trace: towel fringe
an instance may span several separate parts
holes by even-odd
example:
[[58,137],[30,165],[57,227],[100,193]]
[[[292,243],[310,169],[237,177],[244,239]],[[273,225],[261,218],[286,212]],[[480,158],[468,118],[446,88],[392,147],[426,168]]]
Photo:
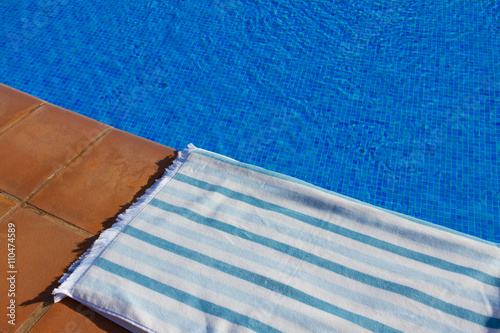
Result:
[[53,290],[54,300],[55,304],[71,294],[71,290],[74,286],[116,237],[128,224],[170,180],[182,166],[193,151],[197,149],[191,142],[187,148],[179,152],[177,157],[169,168],[166,169],[164,175],[160,178],[133,204],[124,212],[118,216],[116,221],[112,227],[102,232],[99,237],[87,251],[82,255],[69,267],[68,272],[63,275],[59,281],[60,285]]

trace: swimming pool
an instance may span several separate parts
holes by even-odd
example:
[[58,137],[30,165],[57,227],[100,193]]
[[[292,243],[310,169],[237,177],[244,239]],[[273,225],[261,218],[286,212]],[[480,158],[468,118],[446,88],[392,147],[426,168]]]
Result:
[[455,229],[490,241],[499,242],[500,174],[498,163],[500,155],[500,5],[495,1],[451,1],[447,2],[394,0],[368,1],[165,0],[80,2],[65,0],[42,0],[17,3],[0,1],[1,35],[6,37],[0,41],[0,82],[116,127],[178,149],[191,142],[200,147],[295,177],[366,202]]

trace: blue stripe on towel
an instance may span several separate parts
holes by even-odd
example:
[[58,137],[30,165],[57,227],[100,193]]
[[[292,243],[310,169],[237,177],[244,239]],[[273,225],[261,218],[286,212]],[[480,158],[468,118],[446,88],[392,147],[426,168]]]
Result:
[[[122,277],[150,289],[174,299],[180,302],[209,314],[222,318],[239,325],[257,331],[274,332],[278,333],[279,331],[270,326],[259,321],[208,301],[201,299],[176,288],[169,286],[144,275],[114,263],[101,257],[95,262],[95,266],[99,267],[111,273]],[[125,227],[130,228],[140,231],[131,227]]]
[[66,296],[70,296],[128,327],[149,332],[166,332],[167,326],[184,331],[297,331],[328,332],[332,331],[417,332],[421,331],[485,333],[500,330],[500,248],[465,235],[452,235],[453,231],[368,205],[289,177],[251,166],[208,152],[191,148],[181,153],[162,178],[122,215],[112,227],[104,232],[54,292],[56,302]]
[[193,271],[184,267],[165,261],[118,242],[116,242],[109,248],[134,260],[139,261],[156,269],[186,280],[225,296],[230,297],[241,302],[266,311],[270,313],[274,312],[277,315],[306,329],[316,328],[321,332],[333,332],[332,328],[321,322],[304,314],[282,306],[263,298],[242,291]]
[[[452,315],[489,328],[500,328],[500,319],[485,316],[470,310],[462,308],[439,299],[415,289],[359,272],[339,264],[330,261],[280,242],[270,239],[213,219],[202,216],[186,208],[178,207],[156,199],[152,199],[150,204],[158,208],[175,213],[196,222],[260,244],[305,261],[352,279],[375,287],[396,293]],[[128,226],[124,232],[129,234],[128,229],[133,227]]]
[[[206,196],[202,197],[188,192],[176,187],[170,187],[168,193],[173,196],[193,203],[200,204],[214,211],[220,212],[228,215],[266,228],[320,247],[354,260],[366,264],[382,269],[388,272],[404,276],[411,276],[411,279],[429,283],[466,298],[479,303],[483,303],[486,297],[492,306],[499,307],[499,301],[497,296],[494,297],[458,284],[455,281],[423,272],[409,267],[400,265],[394,262],[355,250],[336,242],[332,242],[323,238],[317,237],[303,230],[294,228],[286,224],[243,211],[233,206],[225,205],[215,201]],[[171,225],[166,221],[162,220],[159,226],[164,225]],[[185,231],[183,235],[189,235],[193,231]],[[141,212],[142,216],[148,213]]]
[[205,190],[218,193],[235,200],[266,210],[273,211],[331,232],[353,239],[389,252],[452,272],[468,276],[491,286],[500,287],[500,279],[475,269],[451,263],[442,259],[407,249],[339,226],[320,219],[315,218],[302,213],[291,210],[236,191],[220,186],[212,184],[178,173],[174,177],[174,179]]
[[400,332],[400,331],[373,320],[348,311],[307,294],[295,288],[255,273],[249,271],[223,262],[192,250],[186,248],[150,234],[130,226],[126,226],[123,231],[124,233],[158,247],[195,261],[223,272],[255,284],[262,287],[281,294],[316,308],[352,322],[360,326],[376,332]]
[[[85,275],[80,282],[80,285],[94,290],[101,294],[105,295],[119,301],[129,304],[134,307],[139,309],[160,320],[187,332],[206,332],[207,328],[206,326],[167,310],[159,305],[152,302],[140,296],[122,288],[120,288],[105,281]],[[213,333],[222,333],[210,327],[208,329]],[[75,296],[81,296],[78,287],[75,292]],[[84,297],[86,293],[83,293],[82,297]]]
[[325,189],[295,178],[259,167],[243,163],[227,157],[225,156],[201,149],[197,149],[191,154],[200,154],[212,158],[213,160],[220,161],[226,164],[251,170],[262,174],[293,183],[305,186],[315,190],[330,194],[357,203],[375,208],[412,221],[413,222],[420,224],[450,233],[492,246],[500,248],[500,244],[487,241],[483,239],[435,224],[415,218],[410,216],[371,205],[349,197]]
[[466,258],[485,263],[500,266],[498,260],[484,253],[451,241],[405,228],[401,225],[397,225],[372,217],[355,213],[347,209],[326,202],[291,189],[272,185],[268,183],[263,184],[247,176],[242,176],[236,173],[230,174],[224,170],[216,167],[207,166],[205,163],[189,160],[185,165],[184,169],[190,169],[197,173],[208,175],[222,179],[231,181],[247,188],[251,188],[281,197],[286,197],[287,199],[305,203],[309,206],[317,210],[339,215],[345,218],[353,220],[361,224],[370,226],[386,232],[396,234],[400,237],[429,246],[458,254]]
[[[241,258],[267,267],[272,270],[295,276],[305,282],[310,283],[328,292],[372,308],[378,311],[389,314],[420,326],[436,331],[445,332],[464,333],[466,332],[449,326],[425,316],[389,302],[385,300],[366,295],[311,274],[305,271],[299,270],[296,267],[279,262],[254,252],[237,247],[234,243],[227,239],[219,240],[176,225],[164,219],[142,212],[141,216],[147,223],[189,239],[209,246],[230,254],[235,255]],[[172,274],[176,274],[182,270],[176,266],[174,268],[168,267],[169,272],[173,270]],[[141,254],[141,257],[137,255],[137,261],[147,255]],[[293,314],[294,318],[301,318],[300,314]],[[115,243],[111,248],[114,250],[118,243]],[[121,248],[120,253],[126,252]],[[321,327],[316,323],[314,327]],[[280,310],[279,306],[274,311]],[[187,278],[188,274],[182,274]],[[224,293],[225,289],[219,292]],[[131,253],[131,256],[137,254]]]

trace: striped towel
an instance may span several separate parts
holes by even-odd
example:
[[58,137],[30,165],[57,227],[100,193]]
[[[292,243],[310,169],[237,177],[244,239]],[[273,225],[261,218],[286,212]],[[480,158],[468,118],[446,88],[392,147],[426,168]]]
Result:
[[102,235],[62,280],[62,284],[53,292],[56,301],[69,296],[135,332],[385,332],[500,332],[500,249],[498,245],[359,202],[290,177],[245,164],[190,145],[167,171],[143,197],[120,217],[116,224]]

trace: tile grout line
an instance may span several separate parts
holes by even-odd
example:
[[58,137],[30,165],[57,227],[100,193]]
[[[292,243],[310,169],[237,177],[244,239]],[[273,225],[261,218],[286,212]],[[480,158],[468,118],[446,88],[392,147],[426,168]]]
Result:
[[0,225],[2,225],[4,221],[5,221],[16,211],[21,207],[22,207],[22,202],[19,202],[14,206],[6,213],[1,217],[0,218]]
[[35,325],[52,306],[54,305],[53,300],[51,296],[47,297],[32,313],[19,327],[15,332],[18,333],[25,333],[30,331]]
[[89,238],[95,236],[95,234],[88,231],[58,217],[47,212],[46,212],[39,208],[28,203],[24,203],[23,207],[43,217],[51,222],[71,230],[80,235],[86,238]]
[[5,221],[11,216],[20,208],[26,208],[34,213],[43,217],[47,220],[58,225],[71,230],[76,233],[86,238],[89,238],[95,236],[95,234],[88,231],[60,218],[41,209],[28,203],[23,202],[19,202],[14,206],[6,213],[0,218],[0,225]]
[[0,196],[6,198],[14,203],[15,205],[8,210],[3,216],[0,216],[0,225],[12,215],[18,208],[22,206],[22,200],[4,191],[0,190]]
[[45,217],[52,222],[69,229],[85,237],[91,237],[95,235],[79,227],[68,222],[35,206],[28,203],[29,200],[54,178],[64,170],[79,157],[83,154],[102,138],[106,134],[114,128],[109,127],[95,137],[92,141],[49,177],[39,186],[24,199],[22,200],[5,192],[0,190],[0,195],[1,195],[16,203],[16,205],[0,218],[0,225],[16,212],[19,208],[24,207],[36,213]]
[[[0,190],[0,196],[6,198],[15,204],[7,213],[0,217],[0,225],[16,212],[20,207],[25,208],[64,228],[69,229],[83,237],[88,238],[95,236],[94,234],[88,231],[70,223],[33,205],[29,204],[28,201],[43,188],[62,172],[71,164],[106,135],[106,134],[114,128],[109,127],[100,133],[80,151],[71,158],[62,166],[51,175],[39,186],[26,197],[24,199],[20,199],[4,191]],[[51,296],[41,303],[26,319],[16,331],[20,333],[29,332],[53,305],[53,300]],[[0,132],[0,136],[13,128],[34,113],[43,106],[49,104],[43,100],[39,105],[35,106],[24,115]]]
[[51,181],[58,175],[63,171],[73,162],[82,155],[110,131],[112,130],[112,127],[108,127],[107,129],[102,132],[93,140],[79,152],[65,163],[64,165],[51,175],[40,185],[26,197],[26,198],[22,201],[26,203],[28,201],[37,193]]
[[4,191],[0,190],[0,196],[1,196],[8,199],[9,200],[16,203],[21,202],[22,200]]
[[32,115],[32,114],[43,106],[48,104],[50,104],[45,101],[43,101],[43,102],[36,106],[26,114],[21,117],[9,126],[3,130],[0,131],[0,135],[1,135],[8,131],[17,125],[25,119]]
[[[0,225],[16,211],[21,207],[28,209],[33,212],[62,227],[67,228],[80,235],[86,238],[89,238],[95,236],[95,234],[72,224],[35,206],[28,203],[27,201],[31,198],[53,179],[64,170],[73,162],[82,155],[110,131],[113,129],[109,127],[102,132],[93,140],[59,169],[49,177],[38,187],[23,200],[21,200],[3,191],[0,191],[0,195],[3,196],[16,203],[16,205],[12,208],[4,216],[0,218]],[[53,305],[53,300],[50,295],[41,305],[37,307],[33,313],[26,319],[16,331],[16,333],[22,333],[29,332]]]

